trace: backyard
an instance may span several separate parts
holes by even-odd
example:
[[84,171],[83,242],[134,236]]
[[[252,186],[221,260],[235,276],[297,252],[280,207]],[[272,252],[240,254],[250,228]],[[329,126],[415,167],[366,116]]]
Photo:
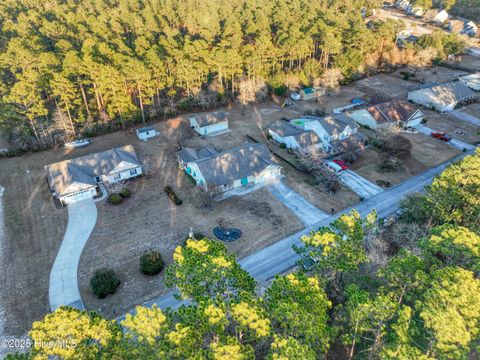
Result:
[[[459,140],[472,144],[476,144],[480,142],[480,127],[474,125],[456,118],[453,116],[446,113],[442,114],[431,110],[422,108],[422,112],[424,113],[427,120],[426,126],[436,130],[444,132]],[[480,104],[473,104],[468,106],[465,112],[475,116],[475,111],[477,116],[480,114]],[[478,110],[475,110],[476,106]]]

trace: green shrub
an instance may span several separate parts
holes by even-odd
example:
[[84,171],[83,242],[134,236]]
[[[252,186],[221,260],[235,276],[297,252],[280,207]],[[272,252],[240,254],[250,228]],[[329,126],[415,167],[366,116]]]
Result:
[[117,205],[123,202],[123,198],[120,194],[114,193],[115,194],[111,194],[108,198],[109,203],[114,204],[112,205]]
[[91,288],[94,294],[97,298],[102,299],[108,295],[113,294],[117,291],[116,290],[120,284],[120,280],[116,276],[114,271],[110,269],[100,269],[96,270],[93,276],[90,281]]
[[285,149],[287,147],[285,143],[281,143],[280,146],[280,148]]
[[146,275],[155,275],[161,272],[164,266],[164,262],[163,261],[160,253],[156,251],[153,251],[146,253],[140,257],[140,271]]
[[182,204],[183,202],[177,195],[170,186],[168,186],[163,189],[173,203],[178,206]]
[[123,188],[120,192],[121,197],[125,198],[129,198],[131,195],[131,191],[127,188]]

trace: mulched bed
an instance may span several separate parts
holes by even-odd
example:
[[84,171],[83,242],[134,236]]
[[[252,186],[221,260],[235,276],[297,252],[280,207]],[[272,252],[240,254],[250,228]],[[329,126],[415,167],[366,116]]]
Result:
[[214,235],[220,240],[223,241],[228,242],[232,242],[239,239],[242,235],[242,231],[238,229],[231,228],[223,229],[219,227],[215,227],[213,230]]

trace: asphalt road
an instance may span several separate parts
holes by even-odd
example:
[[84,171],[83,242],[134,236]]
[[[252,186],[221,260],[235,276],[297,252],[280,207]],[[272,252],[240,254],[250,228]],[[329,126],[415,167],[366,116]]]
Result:
[[469,123],[478,126],[480,126],[480,119],[476,117],[466,113],[462,112],[458,110],[455,110],[448,113],[454,116],[458,119]]
[[[433,178],[442,172],[447,166],[469,154],[473,154],[475,150],[472,149],[436,167],[409,179],[388,190],[383,191],[333,216],[329,216],[302,230],[279,241],[244,258],[239,261],[240,265],[252,275],[258,282],[262,282],[272,278],[276,275],[284,272],[295,266],[299,258],[297,254],[293,252],[292,245],[299,244],[301,236],[306,235],[320,227],[328,225],[342,214],[348,213],[355,208],[364,217],[374,209],[377,211],[379,217],[385,217],[394,213],[399,209],[399,204],[402,198],[411,193],[423,191],[424,187],[432,182]],[[171,292],[161,297],[148,302],[142,305],[150,307],[155,304],[162,309],[170,308],[175,309],[187,302],[181,302],[176,299],[173,292]],[[123,316],[119,318],[121,320]]]

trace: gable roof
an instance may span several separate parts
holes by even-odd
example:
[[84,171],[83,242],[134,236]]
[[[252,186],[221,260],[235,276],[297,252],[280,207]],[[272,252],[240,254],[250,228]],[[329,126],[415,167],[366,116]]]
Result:
[[181,150],[177,151],[177,156],[184,162],[194,162],[196,161],[219,153],[216,149],[208,147],[204,147],[206,148],[197,149],[199,150],[192,148],[182,148]]
[[294,136],[295,141],[301,146],[299,147],[305,148],[316,145],[322,143],[321,139],[318,136],[314,131],[310,130],[309,131],[305,131],[298,135]]
[[268,129],[282,137],[294,136],[298,136],[304,132],[303,130],[297,127],[292,125],[286,121],[282,120],[278,120],[266,128]]
[[405,122],[409,120],[413,115],[419,111],[418,109],[406,100],[394,100],[368,107],[367,110],[372,116],[378,124],[393,122],[391,123],[401,122]]
[[478,72],[476,73],[461,77],[460,79],[468,84],[472,85],[471,86],[475,85],[476,86],[480,86],[480,72]]
[[125,146],[68,160],[63,161],[45,166],[47,174],[47,178],[50,188],[60,195],[67,194],[91,187],[97,185],[94,179],[96,176],[109,175],[141,166],[142,165],[137,156],[134,149],[130,144]]
[[156,131],[154,126],[149,126],[151,127],[146,127],[137,129],[136,131],[138,134],[147,132],[152,131]]
[[224,122],[228,121],[228,117],[226,113],[222,111],[218,111],[216,112],[199,114],[188,118],[191,120],[196,120],[197,124],[201,127],[207,126]]
[[214,155],[192,162],[196,164],[205,180],[208,185],[222,185],[251,176],[257,176],[270,165],[279,166],[272,154],[266,145],[262,143],[248,143],[243,145],[223,151]]
[[358,128],[358,126],[354,120],[346,113],[341,113],[334,115],[328,115],[317,119],[317,120],[327,133],[331,136],[335,136],[340,134],[344,131],[347,126],[353,129]]
[[409,93],[417,93],[422,92],[426,95],[434,99],[439,103],[443,104],[447,104],[458,103],[467,99],[474,97],[475,93],[467,87],[467,86],[460,82],[456,81],[436,86],[426,89],[417,90]]

